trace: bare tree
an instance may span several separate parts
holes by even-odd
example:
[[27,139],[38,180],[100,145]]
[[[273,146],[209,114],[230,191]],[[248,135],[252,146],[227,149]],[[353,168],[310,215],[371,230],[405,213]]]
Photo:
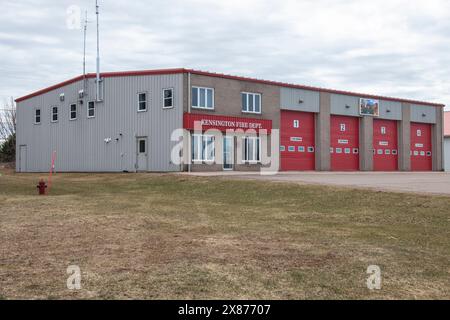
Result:
[[7,140],[16,133],[16,108],[15,103],[13,98],[9,101],[5,101],[2,108],[0,108],[0,141],[5,141]]

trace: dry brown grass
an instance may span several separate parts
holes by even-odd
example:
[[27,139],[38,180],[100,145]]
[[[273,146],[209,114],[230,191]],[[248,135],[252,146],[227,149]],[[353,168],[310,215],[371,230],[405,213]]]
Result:
[[[93,299],[219,299],[450,299],[450,233],[450,198],[443,197],[346,190],[327,187],[167,175],[134,174],[67,174],[54,176],[54,187],[50,196],[40,197],[36,195],[35,185],[40,175],[18,175],[4,169],[0,178],[0,298],[11,299]],[[383,289],[372,293],[366,287],[366,268],[373,264],[379,265],[383,272]],[[73,292],[66,288],[66,267],[75,264],[82,269],[82,290]]]

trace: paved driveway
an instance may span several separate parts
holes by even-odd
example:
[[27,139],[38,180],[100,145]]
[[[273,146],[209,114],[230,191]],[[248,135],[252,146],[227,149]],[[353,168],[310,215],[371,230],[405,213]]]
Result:
[[216,176],[229,177],[235,179],[246,179],[293,182],[305,184],[316,184],[364,188],[368,188],[385,191],[408,192],[426,194],[437,194],[450,195],[450,173],[433,172],[427,173],[396,172],[392,173],[366,172],[345,173],[315,172],[285,172],[272,176],[265,176],[254,173],[221,172],[217,173],[190,173],[191,175],[206,176]]

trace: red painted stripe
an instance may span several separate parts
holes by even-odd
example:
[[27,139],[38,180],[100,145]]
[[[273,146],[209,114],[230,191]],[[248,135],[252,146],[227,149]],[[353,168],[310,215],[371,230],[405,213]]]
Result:
[[196,129],[196,124],[202,124],[202,130],[205,131],[212,129],[216,129],[223,132],[227,130],[241,130],[246,131],[250,129],[255,129],[258,133],[261,130],[267,130],[267,133],[270,134],[272,129],[272,120],[265,119],[247,118],[238,117],[232,116],[225,116],[209,115],[189,113],[184,113],[183,120],[183,129],[194,130]]
[[[353,92],[309,86],[286,83],[240,76],[229,75],[196,70],[192,69],[177,68],[175,69],[145,70],[137,71],[111,72],[101,73],[101,77],[105,78],[114,77],[139,76],[152,75],[178,74],[183,73],[189,73],[199,75],[221,78],[233,80],[244,81],[284,87],[293,88],[322,92],[354,96],[398,102],[410,103],[438,107],[444,107],[444,104],[413,100],[382,96],[378,95],[364,94]],[[68,80],[16,99],[16,102],[20,102],[47,92],[54,90],[83,79],[83,75],[78,77]],[[91,73],[86,76],[89,78],[94,78],[95,74]]]

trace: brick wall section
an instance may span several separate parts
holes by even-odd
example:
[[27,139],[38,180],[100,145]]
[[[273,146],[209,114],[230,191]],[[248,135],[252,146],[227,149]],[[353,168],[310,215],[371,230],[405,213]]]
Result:
[[[201,114],[222,115],[249,118],[268,119],[272,120],[274,129],[280,129],[280,87],[264,84],[256,83],[245,81],[234,80],[191,74],[191,86],[199,86],[203,87],[214,88],[215,94],[215,109],[210,111],[198,109],[191,109],[191,113]],[[262,97],[262,115],[249,114],[242,112],[241,101],[241,92],[261,93]],[[184,103],[184,111],[188,112],[188,104]]]
[[[214,110],[207,110],[191,108],[191,113],[196,114],[202,114],[232,116],[244,118],[265,119],[272,120],[272,129],[280,129],[280,87],[271,85],[240,80],[226,79],[201,75],[190,74],[190,86],[189,88],[189,77],[187,73],[184,77],[184,112],[188,112],[191,101],[189,101],[189,95],[190,87],[203,87],[214,89]],[[242,112],[241,92],[261,93],[262,109],[262,114],[254,114]],[[234,155],[235,166],[234,171],[259,171],[262,165],[246,164],[237,164],[239,163],[237,158],[242,156],[236,153]],[[191,171],[223,171],[222,165],[207,165],[191,164]],[[221,142],[216,139],[216,159],[221,158],[220,151],[222,146]],[[238,139],[234,138],[234,149],[237,150]],[[187,144],[184,148],[189,148]],[[269,140],[269,149],[271,145]]]
[[410,156],[411,146],[410,142],[411,140],[410,134],[411,128],[410,124],[411,114],[411,108],[410,104],[406,103],[402,103],[402,119],[399,126],[399,146],[398,144],[399,150],[399,171],[411,171],[411,154]]

